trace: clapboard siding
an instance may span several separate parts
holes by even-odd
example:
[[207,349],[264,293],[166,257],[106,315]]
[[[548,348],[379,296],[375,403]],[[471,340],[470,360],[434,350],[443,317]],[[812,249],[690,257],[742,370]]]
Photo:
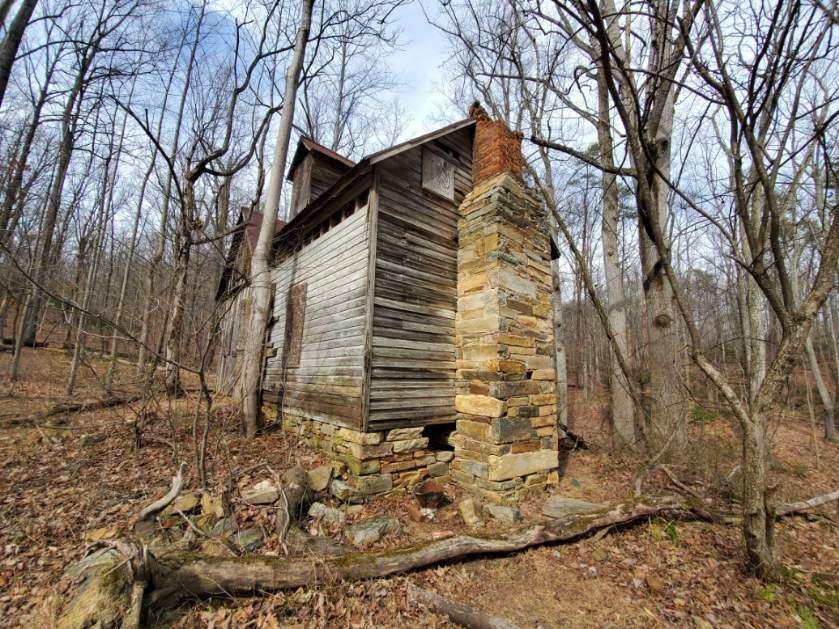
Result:
[[[368,212],[365,206],[272,269],[272,281],[275,285],[273,320],[269,335],[269,356],[266,364],[264,388],[268,397],[280,399],[285,412],[334,424],[359,428],[363,426],[362,408],[364,373],[364,346],[367,324]],[[304,281],[307,285],[300,360],[294,367],[287,367],[283,374],[283,355],[286,325],[287,303],[290,287]]]
[[455,363],[454,323],[457,304],[457,230],[458,206],[471,187],[471,133],[465,128],[426,143],[424,148],[455,162],[455,199],[451,201],[422,189],[422,146],[414,147],[376,165],[378,207],[372,332],[368,430],[412,426],[454,421]]

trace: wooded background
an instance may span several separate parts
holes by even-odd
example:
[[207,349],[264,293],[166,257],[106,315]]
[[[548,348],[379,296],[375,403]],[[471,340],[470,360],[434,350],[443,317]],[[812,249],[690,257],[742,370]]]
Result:
[[[746,493],[744,527],[752,564],[759,573],[774,567],[765,465],[768,427],[782,418],[790,400],[803,399],[827,439],[836,440],[833,417],[839,380],[839,304],[834,290],[839,241],[836,219],[837,12],[816,0],[751,5],[729,0],[643,0],[618,6],[611,1],[509,2],[505,0],[462,0],[426,7],[429,19],[445,34],[451,52],[440,83],[451,104],[439,117],[460,118],[474,98],[524,134],[529,184],[541,193],[553,217],[563,274],[559,303],[567,385],[591,397],[605,386],[611,396],[607,422],[618,445],[643,452],[649,461],[677,460],[689,446],[686,425],[714,406],[726,408],[741,432]],[[65,393],[72,396],[79,368],[93,351],[110,359],[102,390],[110,393],[117,357],[131,362],[140,378],[152,367],[163,366],[169,394],[180,392],[180,371],[207,372],[220,313],[214,297],[237,216],[261,208],[273,153],[275,127],[290,92],[297,104],[293,139],[303,134],[352,159],[401,140],[408,104],[392,100],[402,80],[386,61],[406,40],[395,20],[404,0],[316,2],[298,87],[289,91],[282,77],[292,57],[301,7],[290,0],[163,2],[132,0],[3,0],[0,54],[0,324],[6,349],[14,354],[10,377],[17,377],[23,346],[43,342],[74,354]],[[575,409],[564,408],[572,431]]]

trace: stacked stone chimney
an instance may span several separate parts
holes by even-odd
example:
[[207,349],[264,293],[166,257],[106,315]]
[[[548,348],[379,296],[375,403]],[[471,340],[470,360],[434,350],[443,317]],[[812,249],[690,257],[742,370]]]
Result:
[[476,119],[473,162],[473,190],[461,204],[458,231],[458,304],[456,320],[457,373],[455,406],[458,412],[456,433],[452,437],[456,455],[451,467],[452,478],[486,498],[497,502],[515,499],[522,490],[556,482],[558,459],[553,327],[551,302],[552,284],[550,246],[545,209],[522,185],[521,134],[511,131],[504,122],[493,120],[475,103],[469,114]]

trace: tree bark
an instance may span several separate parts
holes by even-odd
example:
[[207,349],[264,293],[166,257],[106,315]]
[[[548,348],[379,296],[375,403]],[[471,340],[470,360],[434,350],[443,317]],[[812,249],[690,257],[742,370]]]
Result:
[[16,55],[26,29],[37,4],[37,0],[23,0],[7,31],[6,36],[0,46],[0,107],[2,105]]
[[299,79],[303,64],[310,28],[314,0],[302,0],[300,25],[297,32],[293,56],[287,71],[282,112],[268,185],[264,210],[257,242],[251,259],[250,278],[253,298],[243,360],[241,387],[241,403],[244,432],[249,437],[254,437],[259,429],[261,420],[260,405],[260,393],[264,351],[264,338],[269,316],[269,306],[271,301],[269,260],[277,216],[283,179],[294,115]]
[[561,290],[561,281],[559,267],[559,258],[551,261],[553,280],[553,325],[555,349],[555,377],[558,427],[564,431],[568,430],[568,387],[567,356],[563,337],[564,329],[563,308]]
[[[618,229],[620,212],[617,178],[613,173],[604,170],[601,175],[603,203],[601,230],[603,260],[608,302],[608,316],[614,336],[614,341],[624,356],[628,356],[628,348],[624,290],[619,254]],[[620,365],[614,349],[610,348],[610,410],[613,439],[619,444],[632,446],[636,441],[633,400],[630,394],[629,384]],[[601,163],[608,168],[614,169],[613,145],[609,108],[608,91],[600,68],[598,72],[598,143]]]
[[743,520],[742,529],[745,543],[746,561],[758,577],[767,580],[776,578],[777,567],[774,551],[774,508],[771,502],[772,490],[766,485],[766,423],[765,416],[755,413],[744,427],[743,442]]

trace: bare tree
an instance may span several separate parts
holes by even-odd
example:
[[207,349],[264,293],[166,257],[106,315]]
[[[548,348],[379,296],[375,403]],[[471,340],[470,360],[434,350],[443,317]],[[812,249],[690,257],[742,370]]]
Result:
[[242,369],[241,399],[244,431],[248,437],[254,437],[260,425],[259,391],[261,383],[262,364],[264,353],[264,334],[269,316],[270,292],[269,261],[279,206],[283,178],[291,133],[300,74],[302,70],[309,36],[314,0],[303,0],[301,6],[301,17],[296,36],[293,55],[286,72],[282,114],[277,133],[277,139],[269,176],[263,215],[257,240],[251,259],[250,275],[252,298],[249,329]]
[[39,0],[23,0],[20,5],[6,32],[5,36],[0,46],[0,106],[2,105],[16,55],[26,29]]

